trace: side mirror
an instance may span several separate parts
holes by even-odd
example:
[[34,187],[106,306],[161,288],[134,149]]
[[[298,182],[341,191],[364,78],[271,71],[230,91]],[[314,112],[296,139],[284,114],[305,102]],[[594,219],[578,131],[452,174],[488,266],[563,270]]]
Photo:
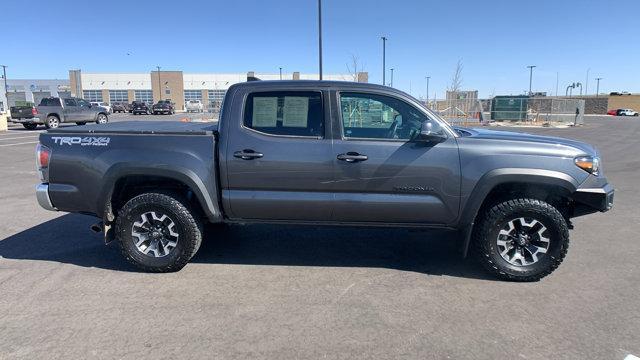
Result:
[[447,137],[440,127],[436,124],[429,120],[422,122],[420,132],[416,140],[427,142],[440,142],[445,141]]

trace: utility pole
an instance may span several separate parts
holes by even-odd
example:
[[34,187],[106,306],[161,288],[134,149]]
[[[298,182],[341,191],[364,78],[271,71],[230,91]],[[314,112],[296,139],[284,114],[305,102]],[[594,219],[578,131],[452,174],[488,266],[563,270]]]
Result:
[[557,98],[558,94],[559,78],[559,72],[557,72],[556,75],[556,88],[555,95]]
[[394,68],[391,68],[390,70],[391,72],[390,87],[393,87],[393,80]]
[[279,77],[281,81],[282,79],[282,67],[279,67]]
[[425,76],[426,80],[426,102],[428,108],[429,94],[429,84],[430,76]]
[[7,83],[6,69],[8,67],[5,65],[0,65],[3,69],[4,89],[5,98],[6,104],[3,104],[6,112],[7,111],[9,110],[8,88]]
[[589,76],[590,68],[588,68],[587,71],[586,75],[585,88],[585,95],[588,95],[588,90]]
[[318,0],[318,33],[319,39],[318,37],[319,55],[319,80],[323,79],[322,53],[322,0]]
[[158,78],[159,96],[159,101],[162,100],[162,93],[161,78],[160,71],[161,67],[159,66],[157,66]]
[[536,65],[530,65],[526,67],[530,69],[530,73],[529,90],[529,95],[532,95],[532,72],[534,67],[535,69]]
[[598,77],[597,79],[596,77],[597,83],[596,97],[599,97],[599,84],[601,79],[603,79],[602,77]]
[[383,36],[381,37],[383,44],[383,73],[382,84],[385,85],[386,85],[386,42],[387,38]]

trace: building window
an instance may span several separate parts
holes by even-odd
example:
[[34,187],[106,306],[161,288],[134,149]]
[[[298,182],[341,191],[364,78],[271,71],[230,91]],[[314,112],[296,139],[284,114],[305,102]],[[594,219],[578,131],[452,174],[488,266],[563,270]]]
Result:
[[111,104],[112,103],[116,102],[123,103],[127,103],[129,102],[128,97],[128,91],[126,90],[109,90],[109,95]]
[[226,90],[208,90],[209,104],[208,104],[210,109],[215,110],[215,109],[219,109],[226,93]]
[[83,90],[83,98],[88,101],[91,102],[101,102],[103,101],[102,92],[101,90]]
[[202,101],[202,91],[200,90],[184,90],[184,98],[185,102],[191,100],[198,100]]
[[134,91],[135,101],[139,101],[143,102],[148,105],[152,105],[153,103],[153,94],[152,90],[136,90]]

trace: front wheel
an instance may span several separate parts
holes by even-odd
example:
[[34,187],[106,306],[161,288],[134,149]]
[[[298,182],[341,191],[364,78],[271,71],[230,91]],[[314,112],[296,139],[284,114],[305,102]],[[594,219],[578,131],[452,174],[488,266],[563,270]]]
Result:
[[98,115],[96,121],[97,124],[106,124],[108,122],[108,118],[106,114],[101,114],[103,113],[99,114]]
[[203,231],[202,224],[198,217],[193,214],[185,201],[176,196],[157,193],[145,193],[135,197],[127,202],[119,212],[116,222],[116,234],[122,253],[128,261],[143,270],[151,272],[168,272],[177,271],[184,267],[197,251],[201,244]]
[[28,130],[34,130],[36,129],[38,125],[34,123],[23,123],[23,127]]
[[473,231],[473,242],[475,255],[484,268],[497,277],[504,280],[519,281],[537,281],[554,271],[560,264],[566,255],[569,244],[569,232],[567,224],[563,216],[555,207],[541,200],[525,198],[519,198],[506,201],[495,205],[482,214]]

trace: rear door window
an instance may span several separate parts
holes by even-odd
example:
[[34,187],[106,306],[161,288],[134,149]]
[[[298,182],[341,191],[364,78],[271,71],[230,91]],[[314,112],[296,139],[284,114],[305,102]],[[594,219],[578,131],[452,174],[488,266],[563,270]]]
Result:
[[249,94],[245,103],[244,126],[251,129],[268,134],[282,136],[298,136],[320,138],[324,137],[324,117],[322,97],[321,92],[305,91],[276,91],[274,92],[262,92]]

